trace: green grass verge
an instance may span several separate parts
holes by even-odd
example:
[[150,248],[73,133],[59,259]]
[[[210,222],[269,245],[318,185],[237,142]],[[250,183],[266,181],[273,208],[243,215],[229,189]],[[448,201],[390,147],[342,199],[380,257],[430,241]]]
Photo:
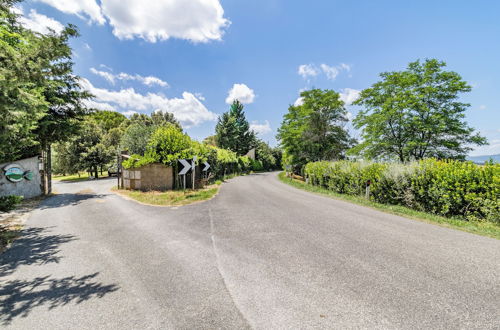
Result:
[[[80,173],[80,175],[76,174],[68,175],[64,176],[58,175],[54,175],[52,178],[53,180],[58,181],[74,182],[83,181],[89,180],[89,176],[86,172],[84,173]],[[103,176],[99,175],[99,179],[108,177],[108,173],[104,171],[102,175]]]
[[342,200],[383,211],[389,213],[429,223],[437,224],[441,226],[460,230],[493,238],[500,239],[500,225],[489,222],[472,222],[454,218],[448,218],[424,212],[414,210],[403,206],[395,205],[382,204],[367,200],[363,197],[340,194],[324,188],[307,184],[305,182],[287,177],[283,171],[279,175],[279,179],[283,182],[289,185],[303,190],[333,198]]
[[144,204],[160,206],[179,206],[186,205],[191,203],[210,199],[215,196],[219,189],[218,185],[212,185],[205,188],[193,190],[189,189],[184,191],[182,190],[174,190],[162,192],[154,191],[145,192],[137,190],[126,190],[113,188],[113,191]]

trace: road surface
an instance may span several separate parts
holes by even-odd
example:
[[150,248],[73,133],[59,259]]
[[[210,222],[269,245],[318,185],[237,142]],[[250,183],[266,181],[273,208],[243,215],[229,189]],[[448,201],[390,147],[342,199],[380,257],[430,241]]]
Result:
[[116,180],[108,180],[54,184],[59,194],[46,200],[30,217],[23,235],[0,259],[0,326],[9,329],[216,329],[299,329],[314,328],[337,329],[500,329],[500,241],[383,213],[367,208],[301,191],[279,182],[275,173],[238,177],[224,184],[216,197],[209,201],[176,208],[152,207],[127,200],[110,192]]

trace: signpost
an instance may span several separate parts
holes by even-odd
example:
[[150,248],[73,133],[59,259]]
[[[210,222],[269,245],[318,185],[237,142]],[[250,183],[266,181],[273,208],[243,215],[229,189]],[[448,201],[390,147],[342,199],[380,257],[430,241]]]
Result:
[[[178,161],[180,162],[183,167],[179,172],[178,175],[184,176],[183,177],[183,188],[186,189],[186,175],[191,169],[192,177],[192,188],[195,189],[196,179],[196,162],[197,158],[195,155],[191,161],[190,161],[183,159],[179,159]],[[210,164],[207,162],[203,162],[204,167],[201,172],[207,173],[208,169],[210,168]]]

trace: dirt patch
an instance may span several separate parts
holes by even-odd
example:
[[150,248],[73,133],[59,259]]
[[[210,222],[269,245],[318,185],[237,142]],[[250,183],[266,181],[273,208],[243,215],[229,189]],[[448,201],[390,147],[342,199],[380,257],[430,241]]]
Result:
[[18,236],[25,222],[28,218],[30,214],[40,203],[45,197],[35,197],[37,198],[28,199],[21,202],[16,208],[16,209],[9,212],[4,212],[0,213],[0,253],[4,251]]

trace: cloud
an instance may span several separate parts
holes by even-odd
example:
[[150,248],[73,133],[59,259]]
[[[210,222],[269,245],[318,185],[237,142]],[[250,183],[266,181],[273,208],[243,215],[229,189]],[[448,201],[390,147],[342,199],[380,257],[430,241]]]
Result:
[[122,113],[122,114],[128,117],[133,116],[131,115],[138,113],[135,111],[125,111],[120,113]]
[[350,66],[346,64],[342,63],[336,66],[330,66],[325,64],[321,64],[321,68],[329,80],[333,80],[337,77],[340,72],[345,71],[350,71]]
[[332,66],[322,63],[324,64],[320,64],[319,68],[314,64],[304,64],[299,66],[298,70],[298,74],[305,79],[319,75],[320,73],[324,73],[329,80],[334,80],[342,71],[349,72],[351,68],[350,66],[344,63],[340,63],[340,64],[336,66]]
[[88,43],[84,43],[84,48],[89,51],[92,51],[92,49],[90,45]]
[[102,102],[98,102],[94,100],[85,100],[85,105],[89,108],[95,109],[102,110],[116,111],[116,108],[113,106],[111,104]]
[[228,96],[225,101],[227,104],[231,104],[234,100],[238,100],[242,103],[244,104],[248,104],[253,103],[255,96],[254,91],[246,85],[244,84],[234,84],[232,88],[228,91]]
[[207,42],[213,40],[221,40],[224,30],[230,23],[224,16],[223,8],[218,0],[167,0],[149,0],[146,5],[143,0],[102,0],[102,10],[113,29],[113,34],[120,39],[132,39],[138,37],[153,43],[159,40],[166,40],[170,38],[176,38],[189,40],[193,42]]
[[348,88],[343,88],[345,89],[341,89],[340,95],[340,99],[346,104],[344,105],[350,105],[359,98],[361,91],[359,90]]
[[89,80],[82,78],[81,83],[82,87],[95,96],[95,102],[109,104],[118,110],[131,111],[154,111],[159,109],[173,113],[182,124],[187,127],[195,126],[203,122],[216,120],[218,116],[214,113],[209,111],[192,93],[186,92],[182,92],[182,98],[168,98],[161,94],[153,93],[141,94],[136,92],[133,88],[121,89],[117,91],[94,87]]
[[57,33],[59,33],[64,29],[64,25],[58,21],[54,19],[38,13],[35,9],[31,9],[28,15],[25,16],[21,8],[17,7],[15,11],[17,14],[22,15],[19,19],[20,23],[26,28],[39,33],[43,34],[47,34],[52,30]]
[[309,77],[313,77],[318,75],[319,73],[318,69],[312,64],[302,64],[304,65],[300,65],[298,69],[298,74],[301,76],[305,79],[306,79]]
[[500,138],[495,138],[497,139],[492,139],[488,141],[490,145],[476,147],[470,154],[470,156],[478,156],[491,155],[500,154]]
[[116,80],[125,80],[123,81],[132,80],[137,81],[145,85],[150,86],[157,85],[163,87],[169,87],[168,83],[164,81],[159,78],[153,76],[149,76],[145,77],[137,74],[132,75],[125,73],[114,74],[110,72],[105,71],[101,71],[91,67],[90,71],[95,74],[103,78],[114,85]]
[[484,110],[488,107],[485,105],[480,105],[479,108],[479,110]]
[[303,105],[304,101],[304,98],[302,97],[298,97],[294,103],[293,105],[295,106],[299,106]]
[[101,8],[95,0],[37,0],[38,2],[42,2],[51,6],[64,13],[77,15],[79,17],[85,19],[90,23],[94,22],[103,25],[106,21],[101,11]]
[[264,123],[260,124],[259,125],[258,121],[252,121],[252,123],[250,125],[250,130],[252,130],[256,133],[259,134],[264,135],[268,133],[272,132],[269,121],[265,119]]

